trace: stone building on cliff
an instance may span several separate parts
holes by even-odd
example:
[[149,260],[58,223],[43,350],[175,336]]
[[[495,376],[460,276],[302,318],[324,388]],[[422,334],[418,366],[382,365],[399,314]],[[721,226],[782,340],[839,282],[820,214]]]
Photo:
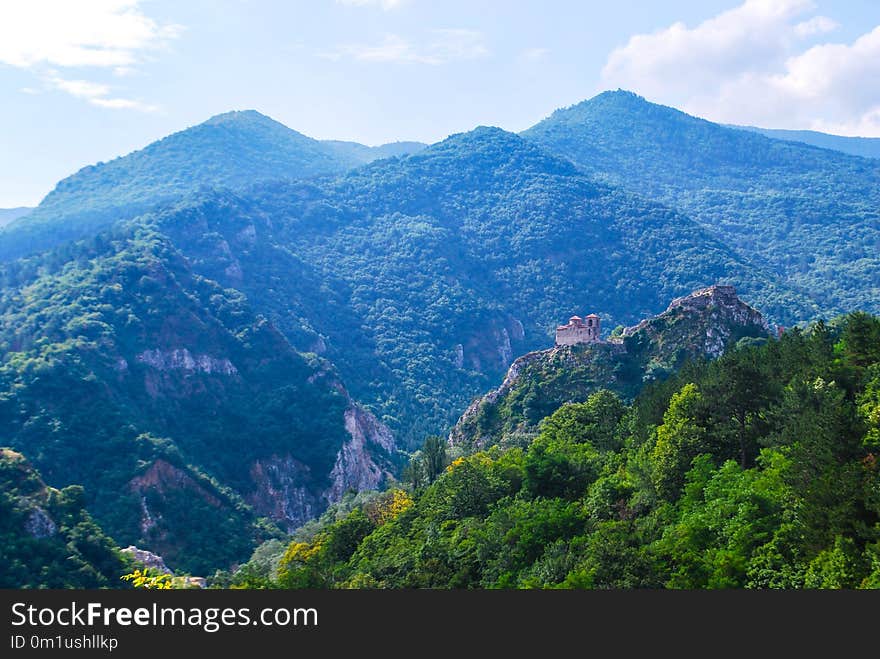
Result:
[[599,316],[595,314],[590,314],[583,318],[579,316],[572,316],[566,325],[558,326],[556,330],[556,345],[560,346],[565,345],[574,345],[588,343],[593,343],[601,341],[600,334],[601,329],[600,326],[601,320]]

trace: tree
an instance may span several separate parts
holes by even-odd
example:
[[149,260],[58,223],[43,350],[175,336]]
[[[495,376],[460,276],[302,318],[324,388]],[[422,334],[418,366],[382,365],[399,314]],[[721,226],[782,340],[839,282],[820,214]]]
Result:
[[424,473],[423,464],[420,456],[412,458],[403,470],[401,475],[404,482],[410,485],[410,488],[415,491],[422,487],[424,483]]
[[425,475],[429,483],[434,481],[443,471],[447,464],[447,450],[446,443],[440,436],[429,436],[425,441],[422,447],[422,459]]
[[758,451],[757,438],[766,431],[766,423],[759,413],[773,397],[771,378],[765,373],[759,358],[759,352],[753,348],[747,348],[726,355],[709,367],[709,378],[701,385],[714,441],[716,458],[723,459],[736,457],[741,467],[745,469],[753,463]]
[[677,498],[685,479],[685,474],[690,468],[692,460],[699,454],[708,452],[709,447],[707,429],[699,418],[703,405],[703,397],[696,384],[688,383],[672,396],[662,424],[656,429],[656,441],[652,454],[654,467],[653,480],[659,495],[670,500]]
[[798,513],[799,518],[806,524],[805,536],[808,552],[820,551],[833,541],[836,535],[850,533],[858,519],[859,500],[863,491],[862,476],[863,470],[859,460],[865,454],[861,444],[861,430],[853,404],[846,399],[845,393],[837,384],[818,377],[812,382],[794,382],[785,391],[782,405],[776,413],[780,431],[769,440],[788,451],[790,461],[784,477],[802,501]]
[[590,443],[601,451],[615,450],[621,446],[618,430],[618,426],[626,410],[625,406],[615,393],[603,389],[594,393],[583,403],[570,403],[561,407],[544,421],[541,427],[542,435],[548,439],[576,443]]
[[863,312],[854,312],[847,317],[847,321],[841,336],[841,341],[848,359],[856,366],[865,367],[873,363],[880,362],[880,319]]

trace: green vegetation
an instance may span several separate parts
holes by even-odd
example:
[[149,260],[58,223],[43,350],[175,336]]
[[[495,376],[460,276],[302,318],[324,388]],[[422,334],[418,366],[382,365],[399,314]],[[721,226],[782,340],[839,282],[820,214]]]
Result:
[[47,487],[38,474],[21,455],[8,449],[0,448],[0,588],[121,588],[120,577],[131,569],[129,561],[120,554],[113,543],[95,523],[85,509],[83,491],[80,486],[70,486],[60,490]]
[[[670,378],[647,387],[630,406],[608,391],[595,392],[586,402],[563,405],[542,421],[539,434],[527,447],[495,447],[457,457],[434,482],[406,493],[398,489],[325,518],[310,533],[275,553],[278,569],[252,580],[248,564],[231,577],[239,587],[437,588],[880,588],[880,469],[877,458],[880,417],[880,319],[855,313],[831,326],[820,324],[759,345],[744,345],[715,361],[693,361]],[[390,506],[395,513],[377,517],[369,511]]]
[[362,162],[354,156],[303,135],[255,111],[220,114],[203,123],[171,135],[123,157],[89,166],[62,180],[26,219],[9,227],[0,240],[0,261],[48,248],[67,240],[88,237],[105,226],[130,218],[182,195],[208,187],[243,189],[262,181],[292,178],[299,179],[342,172]]
[[281,183],[254,189],[245,197],[219,193],[156,214],[157,226],[190,261],[195,272],[246,294],[251,304],[273,322],[299,351],[323,349],[354,397],[370,406],[408,448],[414,448],[428,435],[446,431],[472,399],[499,380],[514,355],[552,345],[552,331],[561,319],[586,309],[600,311],[607,325],[631,324],[662,309],[674,297],[720,280],[736,284],[739,294],[773,318],[788,322],[818,313],[808,296],[782,288],[769,273],[746,263],[693,222],[667,208],[591,181],[566,161],[550,155],[517,136],[491,127],[452,137],[407,158],[377,162],[323,184]]
[[[246,558],[256,543],[281,531],[263,518],[272,502],[263,501],[257,509],[245,502],[267,485],[253,475],[255,462],[289,457],[311,468],[296,475],[296,484],[317,510],[338,450],[348,438],[342,415],[350,403],[326,361],[297,353],[270,323],[253,313],[243,295],[196,275],[167,239],[141,224],[68,249],[10,264],[0,274],[5,285],[0,291],[0,442],[26,454],[51,484],[84,486],[87,506],[104,528],[123,544],[143,545],[162,554],[172,567],[198,575]],[[275,520],[285,526],[302,524],[308,517]]]
[[[554,327],[572,313],[598,312],[607,328],[632,324],[656,313],[673,298],[713,283],[729,283],[772,321],[787,325],[857,308],[878,313],[878,166],[875,162],[716,126],[624,94],[609,94],[558,113],[521,137],[485,126],[423,149],[409,143],[378,147],[316,142],[253,112],[224,114],[121,159],[90,167],[63,181],[34,212],[0,232],[0,443],[24,454],[53,487],[83,486],[79,499],[113,538],[159,552],[175,570],[205,575],[243,561],[262,541],[276,541],[326,508],[352,480],[330,476],[348,433],[343,415],[360,403],[391,429],[399,446],[418,450],[400,479],[413,490],[381,501],[344,499],[297,541],[304,544],[282,562],[275,552],[250,565],[256,584],[517,585],[674,582],[656,566],[673,541],[670,524],[696,525],[709,497],[772,497],[759,505],[789,524],[819,525],[790,471],[801,468],[816,488],[824,475],[811,472],[799,451],[814,451],[821,470],[834,433],[878,444],[877,384],[872,378],[875,320],[852,315],[839,337],[827,328],[762,346],[759,332],[730,336],[747,360],[677,369],[708,351],[690,341],[711,326],[693,327],[673,313],[635,336],[616,330],[626,357],[609,348],[560,350],[557,361],[536,361],[503,397],[479,409],[458,452],[500,445],[473,456],[445,455],[442,438],[474,398],[499,383],[514,356],[551,346]],[[870,580],[874,494],[854,494],[855,507],[833,513],[834,535],[802,544],[800,526],[774,541],[803,584],[829,582],[832,566]],[[366,459],[382,473],[403,466],[396,456],[367,440]],[[804,418],[798,404],[821,411],[836,405],[861,422]],[[766,374],[780,345],[804,349]],[[503,561],[490,558],[520,537],[532,538]],[[830,433],[802,446],[813,422]],[[606,573],[580,572],[596,555]],[[752,549],[737,547],[737,560],[753,565]],[[840,457],[850,468],[871,451]],[[227,577],[234,586],[250,583],[240,572]],[[861,530],[834,525],[858,518]],[[767,566],[782,560],[765,547]],[[636,562],[608,563],[618,553]],[[415,558],[405,552],[428,542]]]
[[562,109],[523,133],[524,137],[574,161],[580,168],[610,183],[666,203],[692,218],[746,261],[773,269],[789,289],[808,292],[825,314],[859,310],[880,313],[880,259],[877,248],[880,233],[880,161],[852,156],[791,141],[779,140],[695,118],[674,109],[649,103],[631,92],[607,92],[569,108]]

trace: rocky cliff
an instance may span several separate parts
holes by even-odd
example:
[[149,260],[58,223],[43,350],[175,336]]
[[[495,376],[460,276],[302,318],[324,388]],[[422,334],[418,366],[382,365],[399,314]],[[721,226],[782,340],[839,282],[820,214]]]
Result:
[[537,423],[564,403],[584,401],[593,392],[603,387],[612,390],[627,398],[634,396],[645,382],[664,377],[690,358],[717,358],[732,344],[745,337],[767,338],[771,330],[760,313],[738,298],[733,286],[715,285],[695,291],[689,295],[674,299],[663,313],[614,333],[607,341],[570,346],[559,346],[529,353],[515,360],[498,388],[475,400],[467,409],[449,434],[449,443],[466,447],[482,447],[498,442],[526,442],[537,432]]
[[[246,499],[256,511],[271,518],[289,532],[319,515],[328,505],[339,501],[347,490],[378,489],[392,473],[397,449],[391,431],[368,411],[351,401],[344,413],[344,424],[349,437],[337,451],[334,465],[328,474],[314,474],[310,467],[290,454],[278,455],[256,460],[251,466],[250,473],[253,489]],[[330,482],[326,487],[316,487],[315,483]]]

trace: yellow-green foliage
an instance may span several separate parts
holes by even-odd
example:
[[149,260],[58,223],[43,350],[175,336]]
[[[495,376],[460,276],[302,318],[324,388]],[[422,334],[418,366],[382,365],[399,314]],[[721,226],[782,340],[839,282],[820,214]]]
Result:
[[156,571],[150,568],[136,569],[131,573],[122,576],[121,579],[131,583],[134,588],[149,590],[169,590],[173,588],[173,576],[166,573]]

